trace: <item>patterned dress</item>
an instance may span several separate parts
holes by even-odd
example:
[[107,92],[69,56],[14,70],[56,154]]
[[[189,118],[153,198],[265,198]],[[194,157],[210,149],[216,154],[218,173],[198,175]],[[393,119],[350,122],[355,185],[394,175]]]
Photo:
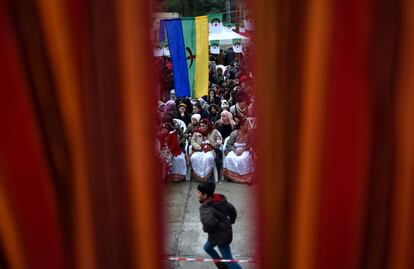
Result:
[[[237,135],[234,143],[230,142],[226,147],[232,149],[225,157],[223,163],[223,175],[232,181],[240,183],[252,183],[253,173],[254,169],[251,149],[248,142],[248,134],[243,134],[239,131],[237,131]],[[238,155],[234,151],[240,149],[244,149],[241,155],[237,156]]]

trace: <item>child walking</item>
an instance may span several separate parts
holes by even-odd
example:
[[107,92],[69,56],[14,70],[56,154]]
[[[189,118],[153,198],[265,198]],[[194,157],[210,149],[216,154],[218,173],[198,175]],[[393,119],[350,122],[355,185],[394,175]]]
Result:
[[[215,182],[201,182],[196,189],[198,189],[197,193],[200,204],[201,202],[200,211],[200,219],[202,223],[204,232],[208,233],[208,239],[204,246],[204,250],[214,259],[233,259],[230,246],[233,237],[232,224],[234,224],[237,217],[237,213],[235,207],[228,201],[224,195],[215,193]],[[217,262],[214,264],[220,269],[230,268],[231,269],[243,269],[238,263],[232,262],[227,263]],[[214,248],[217,246],[221,254],[221,257]]]

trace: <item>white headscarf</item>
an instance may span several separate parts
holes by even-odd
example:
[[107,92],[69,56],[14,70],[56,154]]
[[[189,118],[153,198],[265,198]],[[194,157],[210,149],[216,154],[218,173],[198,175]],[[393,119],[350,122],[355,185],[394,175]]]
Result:
[[197,114],[193,114],[191,117],[191,119],[194,119],[198,121],[196,122],[199,122],[201,118],[201,115],[196,113]]
[[[234,127],[236,123],[233,118],[233,115],[229,112],[225,110],[221,112],[221,115],[224,115],[228,120],[228,121],[233,128],[234,128]],[[220,122],[223,124],[227,124],[225,123],[224,123],[222,119],[220,119]]]

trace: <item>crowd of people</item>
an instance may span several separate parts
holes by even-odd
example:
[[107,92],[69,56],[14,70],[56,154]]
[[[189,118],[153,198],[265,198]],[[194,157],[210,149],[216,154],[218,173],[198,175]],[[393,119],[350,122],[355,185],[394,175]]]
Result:
[[187,173],[191,172],[191,176],[200,181],[211,181],[222,177],[234,182],[251,184],[253,176],[255,155],[252,142],[253,134],[253,126],[249,124],[255,117],[255,99],[253,92],[255,85],[248,52],[242,54],[234,53],[231,48],[217,55],[210,55],[208,94],[198,99],[187,97],[177,98],[174,89],[173,68],[171,59],[166,57],[157,57],[156,62],[160,77],[160,85],[158,110],[159,120],[157,124],[157,131],[156,148],[163,167],[163,180],[178,182],[185,180]]

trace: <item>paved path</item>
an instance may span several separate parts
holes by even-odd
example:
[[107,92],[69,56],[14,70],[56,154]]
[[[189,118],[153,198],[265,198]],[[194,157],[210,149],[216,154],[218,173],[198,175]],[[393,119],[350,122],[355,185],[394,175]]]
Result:
[[[170,256],[210,258],[203,250],[203,246],[208,236],[202,231],[202,227],[199,218],[199,203],[196,194],[198,182],[190,181],[175,184],[169,183],[166,189],[167,191],[165,207],[166,213],[166,220],[168,224],[166,254]],[[252,221],[254,216],[253,187],[224,181],[220,181],[216,186],[216,192],[224,194],[227,198],[236,208],[238,212],[238,216],[236,222],[233,226],[234,239],[231,245],[233,257],[237,259],[249,259],[253,257],[255,249],[254,242],[250,238],[256,228],[254,226]],[[188,262],[181,261],[177,262],[171,261],[168,268],[175,269],[201,269],[216,268],[214,264],[210,263]],[[244,269],[250,269],[254,267],[250,264],[241,264]]]

